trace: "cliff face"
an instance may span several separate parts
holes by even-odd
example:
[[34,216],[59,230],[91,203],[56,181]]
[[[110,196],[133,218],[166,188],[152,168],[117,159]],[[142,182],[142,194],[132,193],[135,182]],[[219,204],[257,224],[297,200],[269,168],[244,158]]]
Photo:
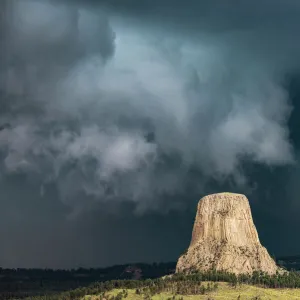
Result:
[[207,270],[211,269],[222,270],[238,274],[243,273],[251,273],[256,270],[260,270],[272,274],[276,273],[277,267],[275,263],[266,250],[260,243],[257,231],[254,225],[248,200],[244,195],[229,193],[221,193],[207,196],[201,199],[199,202],[190,245],[186,253],[179,258],[175,272],[189,272],[193,270]]

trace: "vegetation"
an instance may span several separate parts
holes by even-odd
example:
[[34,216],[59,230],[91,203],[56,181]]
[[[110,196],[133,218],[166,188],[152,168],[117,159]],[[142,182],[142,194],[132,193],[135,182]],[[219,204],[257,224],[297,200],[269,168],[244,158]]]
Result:
[[[0,300],[5,299],[18,299],[32,296],[57,294],[63,291],[73,290],[79,287],[86,287],[95,282],[103,282],[118,279],[135,279],[139,278],[146,279],[148,278],[153,279],[174,273],[176,262],[147,264],[143,263],[120,265],[107,268],[80,269],[66,270],[36,269],[8,269],[0,268]],[[282,266],[288,269],[295,268],[300,270],[300,256],[294,256],[277,258],[277,263]]]
[[[34,300],[71,300],[81,299],[88,295],[93,299],[97,299],[92,295],[97,295],[98,299],[107,299],[106,294],[110,296],[109,300],[119,300],[127,298],[132,291],[135,291],[136,298],[131,299],[155,299],[155,295],[168,295],[173,299],[183,299],[178,296],[193,295],[208,295],[215,292],[218,288],[220,282],[228,282],[227,287],[237,291],[246,285],[258,286],[260,289],[269,288],[276,289],[289,288],[291,289],[300,288],[300,274],[296,272],[283,273],[270,276],[261,272],[255,272],[251,275],[242,275],[238,276],[225,272],[210,271],[203,273],[196,273],[188,275],[181,274],[177,274],[158,279],[136,280],[115,280],[111,281],[94,283],[88,287],[84,287],[55,295],[49,295],[27,298]],[[112,291],[118,291],[117,295]]]
[[[202,295],[173,295],[169,293],[164,292],[157,294],[152,297],[152,300],[220,300],[227,300],[231,299],[236,300],[291,300],[300,298],[300,289],[273,289],[269,288],[267,289],[260,287],[242,284],[235,288],[226,283],[219,282],[217,291],[210,292],[206,294]],[[135,294],[135,290],[131,290],[127,289],[127,297],[123,300],[143,300],[146,298],[145,295],[139,295]],[[105,294],[106,299],[113,299],[122,291],[117,289]],[[99,300],[101,296],[86,296],[83,300]]]
[[63,291],[73,290],[79,287],[86,287],[95,282],[103,282],[118,279],[134,279],[141,278],[145,279],[149,278],[152,279],[161,277],[165,275],[174,273],[176,262],[172,262],[170,263],[160,263],[148,264],[142,263],[119,265],[106,268],[95,268],[85,269],[83,268],[68,270],[36,269],[24,269],[20,268],[16,269],[10,269],[0,268],[0,300],[9,299],[18,299],[22,298],[48,294],[57,294]]

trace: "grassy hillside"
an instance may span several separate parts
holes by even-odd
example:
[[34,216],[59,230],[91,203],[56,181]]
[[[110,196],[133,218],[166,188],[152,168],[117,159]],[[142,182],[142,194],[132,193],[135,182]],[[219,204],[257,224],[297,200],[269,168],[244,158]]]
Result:
[[270,275],[260,272],[255,272],[250,275],[243,274],[238,276],[222,271],[211,270],[203,273],[199,272],[191,274],[176,274],[157,279],[137,280],[118,280],[103,282],[96,282],[88,287],[84,287],[57,294],[26,298],[29,300],[123,300],[129,300],[133,299],[142,300],[168,300],[201,299],[209,300],[226,299],[247,299],[251,300],[268,299],[300,299],[300,274],[296,272],[286,272]]
[[[184,296],[178,295],[174,298],[177,300],[181,299],[188,300],[199,300],[203,299],[208,300],[208,299],[215,300],[227,300],[231,299],[238,300],[236,299],[245,300],[259,299],[262,300],[271,300],[275,299],[280,300],[291,300],[296,299],[300,300],[300,289],[280,289],[262,288],[254,286],[248,285],[240,285],[235,288],[231,286],[227,283],[220,283],[217,291],[213,292],[203,295],[189,295],[191,296],[183,295]],[[127,289],[128,295],[127,297],[122,299],[131,300],[142,300],[146,299],[144,294],[137,295],[134,289]],[[151,297],[152,300],[164,300],[173,299],[173,294],[167,293],[161,293]],[[112,295],[116,297],[119,293],[123,291],[122,289],[115,289],[105,294],[110,297],[104,297],[107,298],[112,298]],[[100,300],[100,296],[85,296],[82,300]]]

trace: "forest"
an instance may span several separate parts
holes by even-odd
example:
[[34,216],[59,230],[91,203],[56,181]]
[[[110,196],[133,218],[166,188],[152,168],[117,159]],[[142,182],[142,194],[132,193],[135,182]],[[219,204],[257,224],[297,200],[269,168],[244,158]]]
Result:
[[[275,289],[288,288],[293,289],[300,288],[300,273],[296,271],[286,272],[270,275],[260,272],[255,272],[251,275],[247,275],[243,274],[238,276],[230,273],[212,270],[207,272],[197,272],[188,275],[184,274],[179,274],[169,275],[162,278],[139,280],[114,280],[103,282],[97,282],[87,287],[78,288],[74,290],[52,295],[46,294],[42,296],[28,297],[27,300],[73,300],[80,299],[87,295],[97,295],[100,299],[104,299],[107,292],[116,289],[123,289],[118,295],[110,297],[110,300],[121,300],[127,297],[126,289],[135,289],[136,294],[143,294],[146,300],[157,294],[164,292],[168,292],[174,295],[201,295],[218,289],[218,282],[227,282],[233,287],[243,284],[254,285],[266,288],[271,288]],[[201,284],[204,282],[209,282],[205,285]]]
[[[243,283],[252,284],[268,287],[298,287],[298,283],[299,279],[298,274],[295,270],[288,275],[272,277],[262,274],[255,273],[251,278],[242,276],[238,277],[231,274],[220,273],[196,274],[186,277],[182,277],[182,275],[175,275],[170,279],[162,281],[158,278],[168,275],[173,274],[176,266],[176,262],[169,262],[167,263],[154,263],[152,264],[142,263],[118,265],[105,268],[81,268],[70,270],[34,269],[10,269],[0,268],[0,300],[5,299],[22,299],[26,298],[31,299],[74,299],[82,295],[93,294],[100,294],[115,288],[129,288],[140,289],[144,291],[151,288],[151,293],[158,288],[158,292],[163,287],[165,290],[174,289],[174,282],[176,283],[176,287],[182,294],[184,289],[192,284],[193,288],[199,292],[199,282],[209,281],[214,282],[223,281],[235,284]],[[300,256],[279,257],[276,262],[288,270],[297,269],[300,260]],[[189,292],[189,287],[184,293]],[[196,280],[196,287],[193,285]],[[164,285],[168,283],[168,288]]]

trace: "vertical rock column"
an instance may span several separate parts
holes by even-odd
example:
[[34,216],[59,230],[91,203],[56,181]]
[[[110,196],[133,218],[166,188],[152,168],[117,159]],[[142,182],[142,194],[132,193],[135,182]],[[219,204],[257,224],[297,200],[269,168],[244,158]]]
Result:
[[176,271],[179,272],[190,272],[193,270],[205,271],[211,269],[222,270],[238,274],[243,273],[251,273],[256,270],[260,270],[272,274],[276,273],[277,267],[265,248],[261,244],[252,218],[250,206],[247,197],[241,194],[225,193],[220,193],[204,197],[199,202],[190,245],[187,252],[180,257],[178,261]]

